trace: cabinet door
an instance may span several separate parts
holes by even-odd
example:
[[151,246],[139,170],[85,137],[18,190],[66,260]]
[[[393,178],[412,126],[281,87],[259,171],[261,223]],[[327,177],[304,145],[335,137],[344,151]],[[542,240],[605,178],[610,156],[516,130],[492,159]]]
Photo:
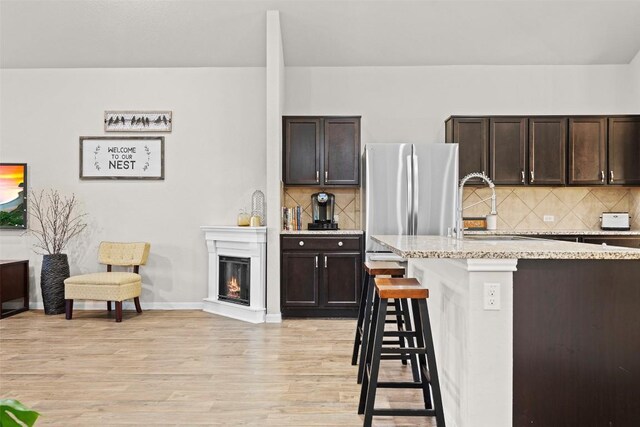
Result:
[[323,167],[325,176],[321,177],[324,185],[358,185],[360,173],[359,171],[360,157],[360,118],[326,118],[324,121],[324,163]]
[[569,143],[568,147],[569,165],[568,184],[587,185],[604,185],[606,182],[607,166],[606,151],[606,119],[596,117],[592,118],[569,118]]
[[315,185],[320,184],[320,144],[321,122],[319,118],[297,118],[283,117],[284,139],[283,179],[285,184],[294,184]]
[[567,118],[541,117],[538,118],[531,118],[529,121],[529,183],[536,185],[563,185],[566,181],[566,151],[567,139],[566,126]]
[[526,170],[527,128],[527,119],[518,117],[506,118],[490,118],[490,149],[491,177],[495,184],[514,185],[523,185],[527,182],[525,176]]
[[[475,172],[483,172],[487,173],[489,170],[488,157],[489,153],[488,140],[488,119],[484,118],[454,118],[453,142],[459,144],[459,177],[461,178],[470,173]],[[482,180],[471,180],[470,183],[480,183]]]
[[640,117],[627,117],[623,118],[609,118],[609,183],[614,184],[640,184]]
[[321,299],[324,307],[358,307],[360,292],[361,271],[362,267],[361,256],[359,252],[326,252],[322,254],[323,277],[321,282],[323,282]]
[[318,307],[319,303],[319,271],[320,253],[306,252],[282,252],[282,272],[281,270],[282,297],[281,301],[283,306],[298,307]]

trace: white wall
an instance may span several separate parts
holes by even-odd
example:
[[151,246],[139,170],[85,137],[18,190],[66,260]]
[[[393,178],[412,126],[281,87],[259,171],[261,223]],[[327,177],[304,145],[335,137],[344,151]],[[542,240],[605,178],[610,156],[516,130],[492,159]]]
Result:
[[449,115],[494,114],[582,114],[639,113],[638,97],[629,89],[632,84],[632,70],[630,65],[614,66],[451,66],[429,67],[287,67],[285,114],[362,114],[362,144],[380,142],[408,142],[419,143],[444,141],[444,121]]
[[634,95],[636,102],[636,111],[640,110],[640,50],[636,55],[634,59],[631,61],[630,66],[632,70],[634,86],[635,90]]
[[285,79],[285,70],[282,37],[279,11],[273,10],[267,12],[266,47],[266,141],[267,151],[266,155],[267,215],[268,234],[267,239],[267,309],[266,322],[281,322],[280,301],[280,241],[281,222],[282,156],[282,128],[281,121],[284,103]]
[[[265,189],[265,68],[175,69],[77,69],[3,70],[0,82],[0,103],[2,107],[0,156],[3,162],[25,162],[29,164],[29,188],[54,188],[77,195],[89,216],[90,228],[69,251],[71,274],[97,271],[97,245],[100,240],[131,241],[142,240],[151,242],[151,255],[147,266],[142,268],[144,289],[141,302],[146,303],[198,303],[206,296],[207,251],[199,225],[234,224],[239,207],[250,207],[251,194],[256,189]],[[81,181],[78,177],[78,137],[82,135],[104,136],[102,118],[105,109],[172,109],[174,116],[173,132],[165,135],[165,181]],[[33,254],[29,237],[14,231],[1,230],[0,235],[0,258],[27,258],[31,260],[33,279],[31,285],[32,296],[39,301],[40,257]]]

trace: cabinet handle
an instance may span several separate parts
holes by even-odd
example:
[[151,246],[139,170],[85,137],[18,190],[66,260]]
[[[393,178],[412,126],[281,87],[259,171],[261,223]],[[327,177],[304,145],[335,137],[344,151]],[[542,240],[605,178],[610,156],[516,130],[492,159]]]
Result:
[[533,183],[534,181],[534,171],[532,170],[530,170],[530,182]]
[[341,241],[339,241],[338,244],[339,247],[342,247],[343,246],[343,242]]
[[299,246],[304,246],[305,242],[304,244],[304,241],[301,240],[299,243]]
[[524,170],[521,170],[521,181],[524,185],[525,181],[525,174]]
[[327,257],[325,254],[324,259],[324,267],[326,270],[327,266]]
[[328,181],[328,171],[325,171],[325,177],[324,180],[325,178],[325,182]]
[[319,171],[316,171],[316,182],[319,183]]
[[315,267],[317,270],[318,266],[318,256],[315,256]]
[[604,171],[601,171],[601,182],[604,183],[605,181],[605,175]]
[[612,169],[610,172],[610,182],[613,183],[614,181],[614,172]]

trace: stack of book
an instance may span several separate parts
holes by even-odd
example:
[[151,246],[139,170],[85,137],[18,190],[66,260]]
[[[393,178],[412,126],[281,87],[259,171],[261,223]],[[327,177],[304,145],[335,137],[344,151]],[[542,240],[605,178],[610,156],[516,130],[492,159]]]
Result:
[[296,206],[292,208],[282,207],[282,226],[285,231],[299,230],[303,230],[302,217],[302,212],[303,210],[301,206]]

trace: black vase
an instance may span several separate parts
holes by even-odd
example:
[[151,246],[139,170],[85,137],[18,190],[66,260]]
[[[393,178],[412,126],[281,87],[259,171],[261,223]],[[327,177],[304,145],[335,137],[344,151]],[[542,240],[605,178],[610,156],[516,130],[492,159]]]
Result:
[[52,255],[44,255],[43,258],[41,273],[41,287],[45,314],[51,315],[65,313],[64,284],[64,280],[70,276],[68,260],[66,254],[54,254]]

